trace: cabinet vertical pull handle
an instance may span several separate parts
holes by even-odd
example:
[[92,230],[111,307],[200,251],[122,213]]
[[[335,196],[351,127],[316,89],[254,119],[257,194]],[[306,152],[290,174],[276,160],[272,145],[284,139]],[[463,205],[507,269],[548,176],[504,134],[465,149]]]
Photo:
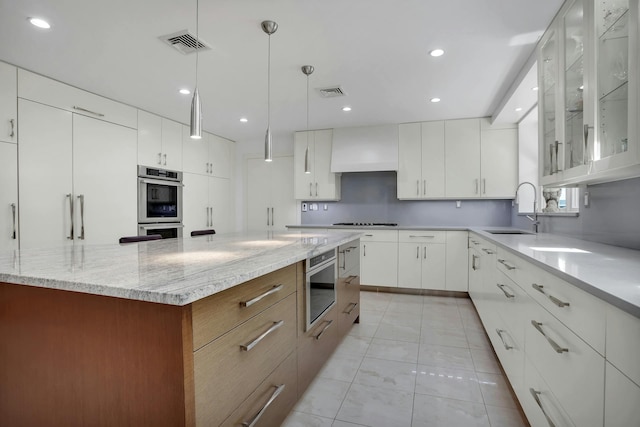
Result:
[[160,152],[158,152],[158,157],[157,164],[160,165],[161,165],[161,161],[162,153]]
[[15,203],[11,203],[10,205],[12,209],[12,218],[13,224],[12,229],[13,227],[12,235],[12,239],[16,240],[15,239],[17,238],[16,229],[16,205]]
[[416,195],[419,196],[420,192],[419,184],[419,180],[416,180]]
[[340,265],[340,269],[344,270],[345,268],[346,270],[346,261],[345,252],[348,252],[348,250],[343,250],[338,252],[340,253],[338,254],[342,254],[342,265]]
[[69,240],[73,240],[74,238],[74,223],[73,225],[74,218],[73,201],[72,194],[70,193],[65,196],[69,199],[70,217],[70,232],[68,237],[66,238]]
[[560,347],[556,342],[546,335],[544,331],[543,332],[542,327],[543,323],[532,320],[531,323],[537,331],[541,333],[546,339],[553,349],[558,353],[568,352],[569,350],[566,348]]
[[478,194],[479,188],[478,189],[479,181],[478,179],[474,179],[474,183],[475,187],[474,194]]
[[104,114],[92,111],[81,107],[75,106],[72,107],[72,108],[77,111],[83,112],[87,113],[92,114],[98,117],[104,117]]
[[473,254],[472,257],[472,268],[474,271],[477,270],[476,260],[478,259],[478,256],[477,256]]
[[500,329],[496,329],[496,332],[500,338],[502,342],[504,347],[506,350],[510,350],[513,349],[513,346],[509,346],[505,341],[502,335],[503,332],[507,332],[504,330]]
[[332,325],[333,321],[334,320],[329,320],[326,325],[314,338],[317,340],[319,340],[326,331]]
[[163,154],[163,165],[167,165],[167,154],[165,154],[167,153]]
[[258,421],[264,413],[268,408],[282,392],[285,388],[285,383],[277,386],[273,386],[276,388],[274,392],[265,404],[255,416],[249,421],[245,421],[240,424],[244,427],[254,427]]
[[561,308],[570,306],[570,303],[562,301],[552,295],[548,294],[543,290],[544,286],[533,283],[532,286],[534,289],[548,297],[550,301],[556,305]]
[[11,126],[11,130],[9,136],[9,137],[13,138],[15,135],[15,121],[14,119],[10,119],[9,121]]
[[82,194],[78,196],[77,197],[80,203],[80,218],[81,222],[80,227],[81,229],[79,239],[84,241],[85,237],[84,218],[84,195]]
[[363,256],[367,257],[366,256],[366,244],[363,244]]
[[499,289],[503,292],[507,299],[508,298],[513,298],[516,296],[513,294],[509,293],[503,288],[507,287],[503,284],[496,284]]
[[242,307],[249,307],[254,304],[258,302],[264,298],[268,296],[278,292],[284,288],[285,287],[281,284],[280,284],[273,287],[269,290],[262,294],[247,301],[240,301],[239,305]]
[[426,259],[427,259],[427,248],[428,247],[424,246],[423,251],[423,258]]
[[416,248],[416,259],[419,259],[419,251],[420,249],[418,245]]
[[309,186],[309,196],[311,197],[313,196],[312,191],[312,184],[310,181]]
[[486,180],[484,177],[482,180],[482,193],[485,194],[486,194]]
[[271,226],[274,226],[274,207],[271,207]]
[[270,226],[270,220],[269,215],[270,211],[269,207],[266,208],[267,212],[267,226]]
[[559,141],[555,141],[554,147],[555,155],[556,168],[556,172],[563,170],[565,169],[563,167],[562,169],[559,160],[559,155],[558,157],[559,151],[559,147],[561,143]]
[[272,326],[249,343],[244,345],[240,345],[241,350],[246,351],[250,351],[267,336],[275,331],[284,325],[284,319],[277,322],[273,322]]
[[358,303],[353,302],[349,304],[351,307],[351,309],[343,312],[344,314],[349,315],[353,312],[358,305]]
[[510,265],[503,259],[498,259],[497,261],[502,264],[508,269],[506,270],[513,270],[517,268],[515,267]]
[[426,196],[426,180],[423,180],[423,196]]
[[584,134],[584,143],[583,160],[583,164],[587,165],[588,161],[588,144],[589,130],[589,126],[588,124],[584,124],[583,128]]
[[316,181],[315,186],[315,196],[318,197],[318,184]]
[[539,391],[537,391],[533,388],[529,388],[529,390],[534,399],[536,403],[542,411],[549,425],[549,427],[555,427],[555,425],[552,420],[546,412],[539,397],[538,396],[542,393]]

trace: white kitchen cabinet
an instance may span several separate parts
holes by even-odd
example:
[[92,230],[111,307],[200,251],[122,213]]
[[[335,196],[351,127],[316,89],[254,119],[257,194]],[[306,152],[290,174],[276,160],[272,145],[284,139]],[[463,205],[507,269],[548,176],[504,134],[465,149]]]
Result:
[[183,126],[182,134],[183,146],[183,168],[185,172],[194,173],[230,179],[233,177],[233,166],[235,163],[235,147],[232,141],[217,136],[207,132],[202,132],[202,138],[198,140],[190,138],[188,126]]
[[138,164],[146,166],[178,171],[182,171],[182,125],[178,123],[138,109]]
[[364,230],[364,234],[360,239],[361,286],[371,286],[398,287],[398,231],[394,230]]
[[62,83],[22,69],[18,69],[18,93],[19,97],[82,115],[136,129],[137,125],[137,109],[132,107],[100,96]]
[[2,187],[0,193],[0,250],[13,250],[18,249],[18,187],[17,154],[17,145],[5,142],[0,142],[0,182]]
[[446,231],[446,283],[445,290],[452,291],[468,292],[469,275],[468,266],[468,231]]
[[461,120],[450,120],[445,122],[445,197],[472,198],[481,198],[480,183],[480,156],[481,152],[480,125],[480,119],[465,119]]
[[17,141],[17,71],[16,67],[0,62],[0,142],[16,143]]
[[230,179],[212,177],[190,173],[183,173],[183,188],[183,216],[184,234],[188,236],[192,230],[213,229],[218,233],[233,232],[235,227],[234,220],[235,202],[232,196]]
[[481,155],[480,160],[481,168],[481,197],[486,198],[514,198],[518,183],[518,132],[516,126],[511,124],[503,125],[491,125],[488,119],[481,119]]
[[608,361],[627,376],[638,385],[640,386],[640,365],[638,362],[640,355],[640,319],[622,311],[608,304],[606,312],[606,356]]
[[640,46],[638,25],[640,21],[638,0],[613,0],[599,1],[576,0],[567,1],[545,34],[538,47],[539,78],[540,132],[539,142],[541,183],[546,186],[603,182],[640,175],[640,160],[638,107],[640,70],[638,62]]
[[400,230],[399,234],[398,257],[398,287],[439,290],[446,290],[446,231],[420,230]]
[[399,199],[418,199],[441,198],[445,197],[445,121],[440,121],[419,123],[409,123],[399,125],[399,161],[397,177],[397,194]]
[[607,427],[624,427],[637,425],[640,419],[640,387],[607,361],[606,366],[605,404],[604,413],[605,420],[603,424]]
[[[120,236],[137,234],[136,132],[132,129],[68,112],[64,110],[20,99],[18,105],[20,115],[19,170],[20,220],[20,248],[57,246],[74,243],[115,243]],[[114,172],[107,175],[107,169]]]
[[[332,129],[322,130],[299,132],[295,132],[294,151],[294,184],[295,198],[301,200],[340,200],[340,183],[341,173],[331,173]],[[305,173],[305,153],[308,146],[309,152],[309,165],[310,173]]]
[[80,115],[73,115],[73,168],[74,220],[75,241],[95,244],[116,243],[121,236],[137,235],[137,199],[136,130]]
[[247,208],[246,217],[248,230],[258,230],[277,231],[286,230],[286,226],[296,222],[296,204],[293,194],[293,156],[283,156],[281,157],[274,157],[272,162],[266,162],[261,158],[253,158],[247,159],[247,178],[246,182],[247,188]]

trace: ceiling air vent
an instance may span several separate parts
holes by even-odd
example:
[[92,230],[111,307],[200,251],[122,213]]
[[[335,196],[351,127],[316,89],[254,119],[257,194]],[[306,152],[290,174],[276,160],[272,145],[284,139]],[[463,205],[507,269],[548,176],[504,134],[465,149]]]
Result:
[[331,97],[334,97],[345,96],[346,94],[340,86],[333,86],[335,87],[319,88],[317,89],[322,96],[327,98]]
[[211,46],[200,38],[197,39],[194,34],[189,33],[186,29],[172,34],[161,36],[159,38],[182,53],[187,54],[193,53],[199,51],[211,50]]

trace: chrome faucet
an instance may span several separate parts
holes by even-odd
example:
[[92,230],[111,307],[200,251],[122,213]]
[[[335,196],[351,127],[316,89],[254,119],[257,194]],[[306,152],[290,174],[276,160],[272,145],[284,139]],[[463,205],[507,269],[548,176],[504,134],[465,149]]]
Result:
[[519,184],[516,190],[515,197],[515,204],[518,205],[518,192],[521,186],[526,184],[530,185],[533,189],[534,193],[533,210],[533,217],[526,215],[527,218],[533,222],[533,229],[536,234],[538,232],[538,228],[539,222],[537,218],[537,190],[534,184],[530,182],[526,181]]

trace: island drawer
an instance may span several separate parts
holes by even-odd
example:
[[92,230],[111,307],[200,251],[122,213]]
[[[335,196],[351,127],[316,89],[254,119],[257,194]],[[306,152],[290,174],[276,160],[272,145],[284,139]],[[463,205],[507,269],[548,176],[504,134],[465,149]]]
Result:
[[438,231],[430,230],[399,230],[399,241],[409,243],[446,243],[446,231],[436,230]]
[[360,311],[360,281],[359,270],[356,269],[349,272],[346,277],[339,277],[337,285],[337,318],[339,336],[343,337],[349,332],[355,320],[359,317]]
[[239,402],[243,402],[274,370],[296,346],[296,294],[294,293],[200,349],[194,353],[194,372],[196,425],[216,426],[222,423],[237,407]]
[[194,351],[198,349],[296,291],[296,263],[281,269],[249,281],[219,293],[192,303],[193,346]]
[[256,424],[260,426],[280,426],[297,401],[297,359],[296,354],[294,350],[267,379],[261,383],[258,387],[224,422],[222,426],[227,427],[249,425],[254,421],[261,410],[265,408]]
[[346,277],[345,274],[357,267],[359,271],[360,249],[360,245],[358,239],[348,243],[340,246],[338,249],[338,256],[339,260],[338,273],[339,277]]
[[314,327],[298,338],[298,396],[301,396],[333,352],[339,341],[337,321],[337,307],[334,305]]

